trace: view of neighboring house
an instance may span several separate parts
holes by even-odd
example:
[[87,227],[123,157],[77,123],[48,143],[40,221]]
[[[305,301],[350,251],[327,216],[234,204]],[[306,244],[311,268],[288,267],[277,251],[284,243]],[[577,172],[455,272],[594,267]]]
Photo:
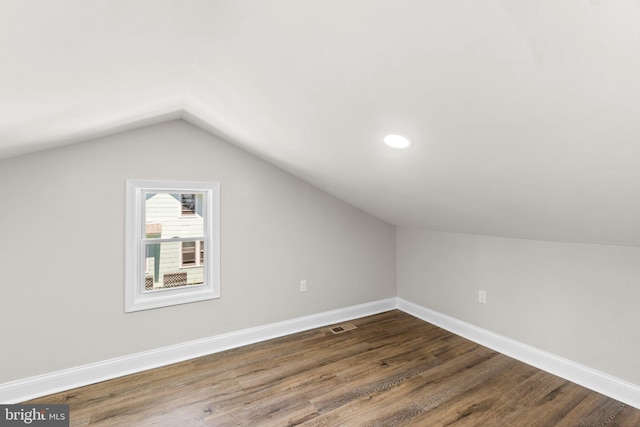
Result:
[[202,213],[202,194],[174,194],[155,192],[146,194],[145,201],[145,234],[147,241],[146,246],[145,291],[151,291],[182,286],[202,284],[204,275],[204,256],[205,246],[202,238],[204,234],[204,223]]

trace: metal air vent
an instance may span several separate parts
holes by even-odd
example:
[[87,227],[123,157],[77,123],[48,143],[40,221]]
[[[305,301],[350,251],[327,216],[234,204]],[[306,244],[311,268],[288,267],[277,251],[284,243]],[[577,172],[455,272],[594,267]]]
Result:
[[348,324],[343,324],[330,327],[330,331],[334,334],[338,334],[352,330],[357,328],[355,325],[347,323]]

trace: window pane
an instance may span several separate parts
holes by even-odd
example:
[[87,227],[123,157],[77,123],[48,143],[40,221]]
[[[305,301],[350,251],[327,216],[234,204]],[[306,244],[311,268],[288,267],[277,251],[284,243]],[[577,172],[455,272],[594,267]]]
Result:
[[[204,267],[195,265],[195,253],[196,241],[191,242],[174,242],[152,243],[146,245],[146,262],[149,268],[145,275],[145,291],[157,290],[203,284],[204,280]],[[186,248],[191,251],[192,261],[192,267],[188,268],[183,268],[180,264],[181,255],[184,263],[184,252],[180,253]]]
[[146,192],[144,204],[145,215],[144,236],[148,239],[158,238],[191,237],[199,237],[204,235],[204,224],[203,217],[204,195],[196,193],[181,193],[173,194],[158,192]]

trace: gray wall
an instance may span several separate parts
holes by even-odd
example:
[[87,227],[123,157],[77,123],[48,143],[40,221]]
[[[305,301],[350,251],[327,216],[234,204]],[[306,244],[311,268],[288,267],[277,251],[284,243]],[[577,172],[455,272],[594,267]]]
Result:
[[[640,352],[640,248],[536,241],[450,233],[411,228],[397,228],[398,296],[404,299],[636,384],[640,384],[640,367],[638,363]],[[478,303],[478,289],[487,291],[487,305]]]
[[[395,228],[185,122],[175,121],[83,143],[0,161],[0,313],[3,320],[0,383],[205,337],[396,296],[402,298],[640,385],[640,370],[636,364],[640,353],[640,248],[546,242],[460,234],[409,228]],[[222,299],[126,314],[123,310],[125,178],[221,181],[222,199]],[[487,290],[487,305],[477,303],[477,289]],[[308,279],[309,291],[301,294],[297,288],[301,279]]]
[[[395,296],[395,228],[349,205],[183,121],[173,121],[88,142],[0,161],[0,192],[2,199],[0,214],[0,311],[3,320],[0,383],[182,342]],[[126,314],[123,309],[125,182],[126,178],[221,181],[221,288],[222,299]],[[308,279],[308,293],[299,293],[299,280]]]

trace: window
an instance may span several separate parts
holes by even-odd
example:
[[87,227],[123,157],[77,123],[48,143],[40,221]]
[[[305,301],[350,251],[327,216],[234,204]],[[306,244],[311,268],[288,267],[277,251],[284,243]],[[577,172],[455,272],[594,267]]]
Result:
[[196,194],[180,194],[181,208],[181,216],[191,216],[196,214]]
[[216,298],[220,297],[219,262],[219,183],[127,180],[125,312],[129,312]]
[[204,266],[204,241],[198,241],[196,242],[182,242],[181,247],[181,259],[180,264],[183,268]]

